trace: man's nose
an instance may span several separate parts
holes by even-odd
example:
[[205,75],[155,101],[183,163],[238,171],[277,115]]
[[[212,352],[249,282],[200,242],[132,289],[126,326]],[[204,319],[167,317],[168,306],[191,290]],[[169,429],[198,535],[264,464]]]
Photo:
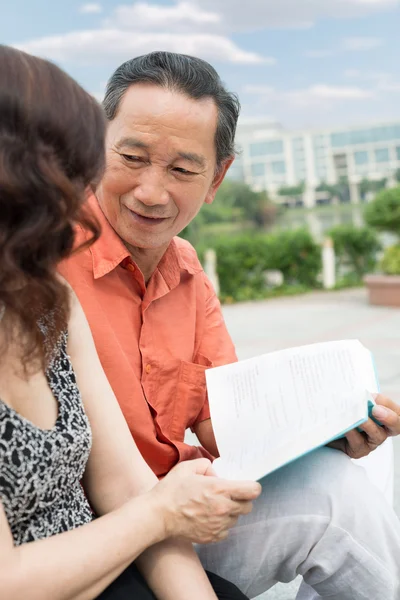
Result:
[[169,194],[166,188],[166,183],[167,175],[160,169],[155,167],[149,166],[141,174],[138,182],[134,190],[134,195],[137,200],[148,206],[165,205],[169,202],[170,198]]

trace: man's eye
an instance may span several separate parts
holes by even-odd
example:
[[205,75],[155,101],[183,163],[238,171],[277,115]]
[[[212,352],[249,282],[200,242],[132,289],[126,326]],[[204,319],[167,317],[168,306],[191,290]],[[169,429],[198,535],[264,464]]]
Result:
[[129,155],[123,154],[121,155],[126,161],[131,162],[142,162],[142,158],[138,156],[133,155]]
[[176,167],[175,169],[174,167],[174,171],[185,175],[193,175],[197,174],[193,172],[185,169]]

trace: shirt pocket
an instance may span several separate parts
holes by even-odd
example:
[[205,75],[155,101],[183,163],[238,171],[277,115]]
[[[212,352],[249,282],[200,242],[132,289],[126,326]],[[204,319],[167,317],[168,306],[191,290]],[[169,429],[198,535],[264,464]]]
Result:
[[207,397],[205,371],[209,368],[213,366],[212,362],[202,355],[197,356],[198,363],[193,363],[181,360],[179,367],[174,406],[174,413],[171,425],[172,438],[183,443],[186,429],[192,427],[204,406]]

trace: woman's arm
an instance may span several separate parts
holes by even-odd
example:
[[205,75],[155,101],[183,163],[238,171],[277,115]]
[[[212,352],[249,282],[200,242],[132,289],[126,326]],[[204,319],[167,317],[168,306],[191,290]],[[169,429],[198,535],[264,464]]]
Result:
[[206,477],[209,466],[208,460],[201,459],[180,465],[159,484],[146,465],[133,442],[128,429],[99,363],[87,323],[78,303],[72,309],[70,350],[78,379],[81,384],[87,412],[92,424],[94,442],[85,477],[86,491],[100,517],[91,523],[70,531],[46,539],[15,547],[4,511],[0,502],[0,597],[18,600],[93,600],[134,560],[141,555],[140,566],[159,600],[186,600],[189,592],[191,600],[215,600],[215,595],[190,545],[180,541],[164,541],[173,537],[184,538],[202,543],[223,539],[240,514],[250,511],[250,501],[259,495],[260,488],[257,484],[228,482],[212,477]]
[[0,598],[16,600],[93,600],[105,588],[112,573],[122,570],[149,546],[163,540],[165,529],[159,504],[149,495],[133,499],[117,510],[91,523],[68,532],[39,541],[28,543],[14,548],[12,537],[4,511],[0,502]]
[[[74,530],[45,539],[14,547],[11,532],[3,509],[0,502],[0,598],[18,600],[93,600],[139,555],[143,555],[142,568],[159,600],[187,598],[188,591],[191,598],[202,600],[215,600],[215,596],[195,556],[177,541],[163,544],[165,539],[173,535],[190,537],[200,542],[222,539],[235,518],[226,516],[235,512],[235,502],[225,500],[227,492],[231,496],[243,495],[242,490],[231,483],[220,483],[215,478],[205,477],[208,461],[201,459],[179,467],[151,491],[129,500],[123,505],[112,512]],[[203,480],[210,480],[203,497],[198,493],[200,488],[204,489]],[[154,549],[154,553],[145,554],[150,545]],[[200,514],[202,518],[198,518],[199,504],[204,504]],[[215,513],[224,513],[225,517],[215,517]],[[221,502],[215,501],[219,493]],[[196,583],[198,590],[192,588]],[[214,502],[209,499],[214,495]]]

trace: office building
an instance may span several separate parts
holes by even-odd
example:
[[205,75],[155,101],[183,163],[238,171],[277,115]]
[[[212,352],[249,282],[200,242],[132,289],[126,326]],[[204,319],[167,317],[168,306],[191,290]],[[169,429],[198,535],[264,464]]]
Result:
[[324,195],[317,191],[321,184],[335,185],[341,181],[348,181],[351,201],[356,203],[363,199],[360,193],[360,183],[364,180],[375,181],[387,179],[389,184],[393,182],[395,173],[400,167],[400,121],[388,123],[380,123],[363,126],[310,130],[290,131],[275,123],[259,120],[239,123],[236,141],[240,154],[230,170],[229,177],[247,182],[254,190],[266,190],[276,201],[285,202],[288,198],[279,194],[281,188],[295,187],[303,183],[304,190],[298,203],[311,207]]

